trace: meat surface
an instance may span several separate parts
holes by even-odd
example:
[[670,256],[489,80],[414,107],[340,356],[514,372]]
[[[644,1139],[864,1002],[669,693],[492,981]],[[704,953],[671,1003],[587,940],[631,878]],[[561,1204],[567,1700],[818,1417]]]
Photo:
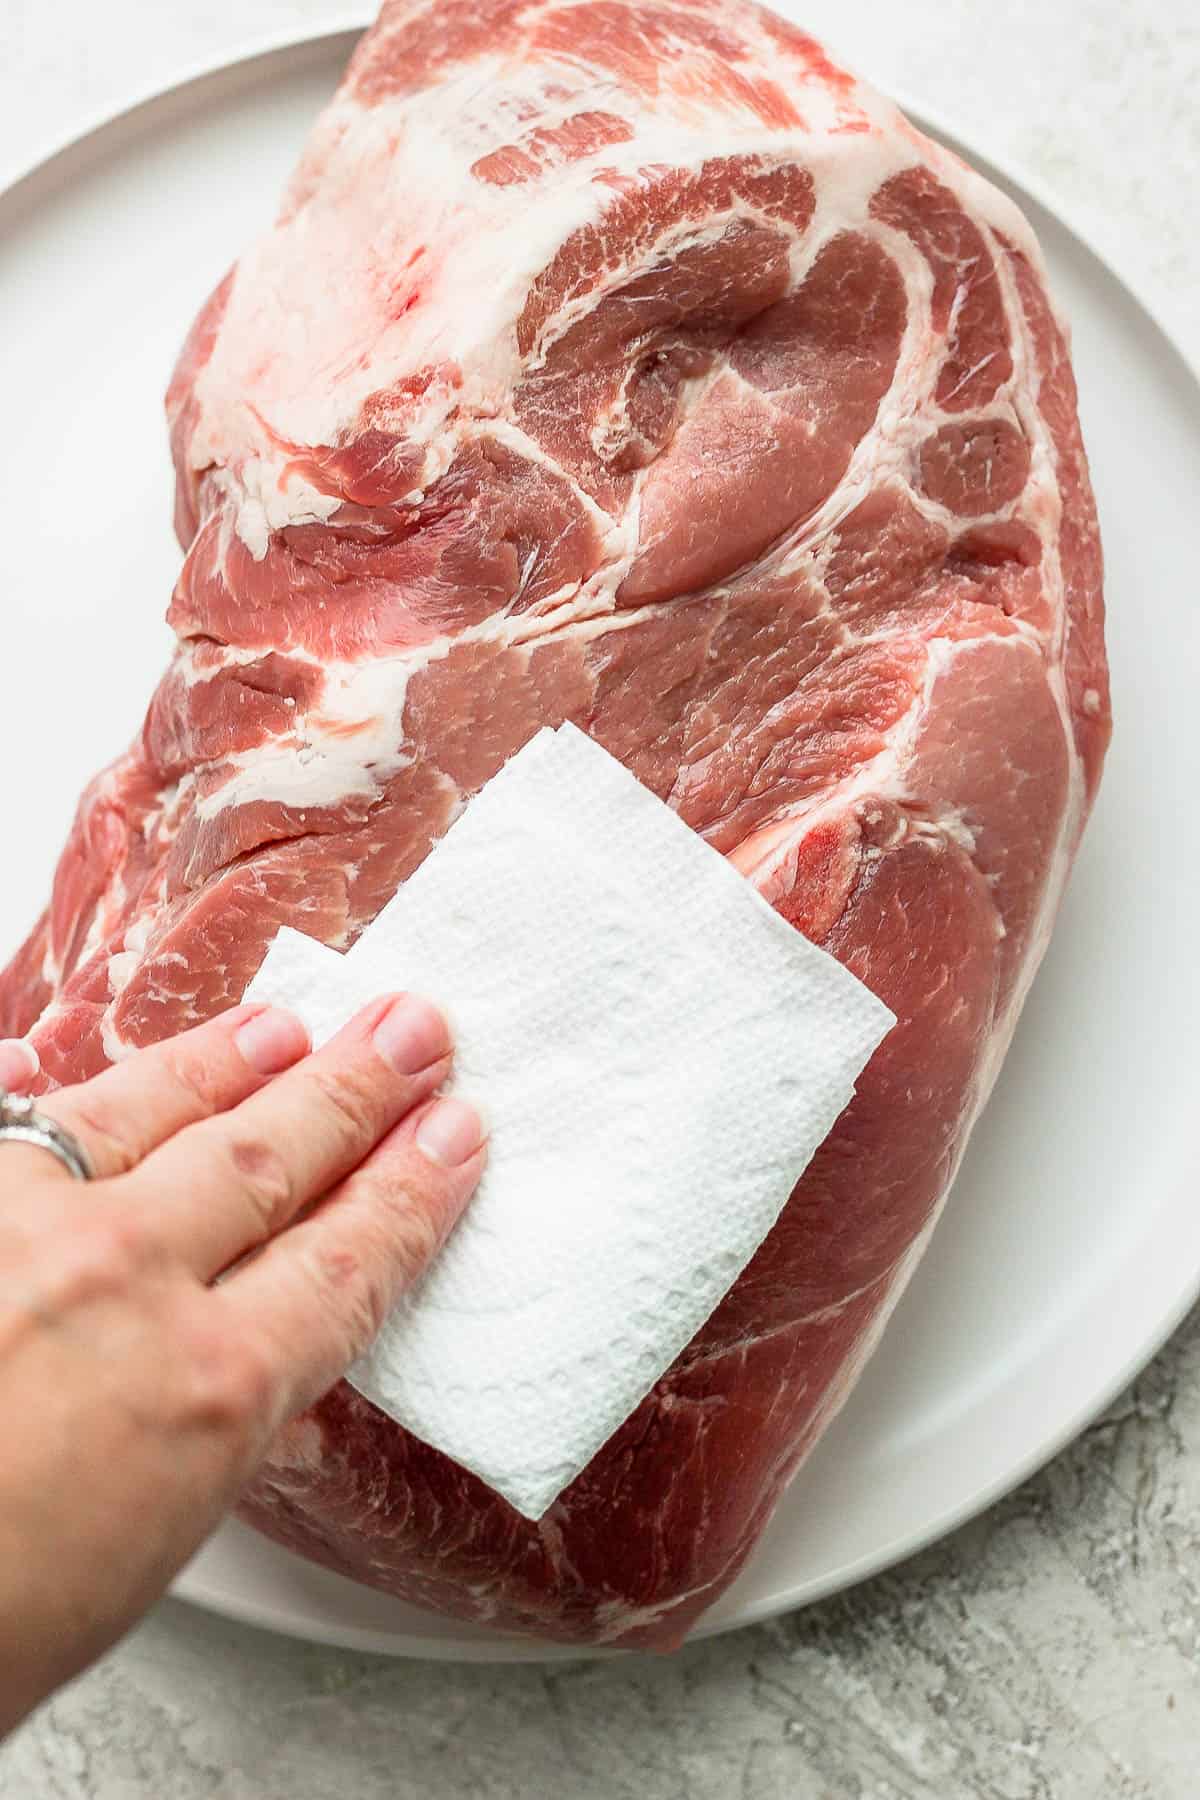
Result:
[[342,1385],[282,1434],[242,1510],[271,1537],[345,1574],[467,1619],[566,1641],[672,1647],[735,1576],[794,1471],[846,1395],[925,1245],[1045,944],[1103,760],[1109,730],[1099,543],[1066,343],[1030,230],[1013,205],[780,18],[732,0],[389,0],[306,148],[275,226],[219,285],[187,339],[168,398],[184,564],[169,610],[178,645],[133,746],[85,792],[44,917],[0,980],[0,1031],[31,1034],[50,1083],[68,1082],[236,1002],[284,922],[344,949],[414,869],[471,797],[538,728],[569,719],[590,733],[741,870],[789,921],[852,968],[899,1017],[756,1258],[673,1369],[538,1525]]

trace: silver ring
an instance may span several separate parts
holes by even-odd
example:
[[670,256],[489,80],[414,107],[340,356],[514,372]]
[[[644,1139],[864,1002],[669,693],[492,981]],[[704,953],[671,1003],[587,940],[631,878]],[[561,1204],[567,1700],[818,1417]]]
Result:
[[11,1094],[0,1085],[0,1142],[20,1142],[48,1151],[57,1158],[77,1181],[92,1181],[95,1177],[95,1171],[88,1153],[73,1134],[54,1120],[37,1111],[33,1101],[25,1096]]

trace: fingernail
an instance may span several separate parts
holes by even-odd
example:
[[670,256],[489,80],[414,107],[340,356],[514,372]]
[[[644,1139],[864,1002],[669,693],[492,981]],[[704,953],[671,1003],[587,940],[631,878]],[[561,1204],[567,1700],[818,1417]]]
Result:
[[405,995],[396,1000],[375,1027],[372,1039],[381,1055],[398,1073],[412,1075],[422,1072],[448,1053],[450,1046],[449,1032],[445,1020],[432,1004],[420,997]]
[[447,1168],[457,1167],[467,1162],[480,1148],[484,1140],[484,1132],[480,1116],[473,1107],[459,1099],[451,1097],[438,1100],[422,1118],[416,1134],[416,1145],[423,1155]]
[[253,1017],[236,1031],[234,1040],[241,1055],[258,1074],[268,1076],[279,1073],[290,1067],[308,1052],[310,1040],[307,1029],[295,1015],[279,1009],[270,1008]]
[[27,1082],[35,1078],[40,1072],[40,1060],[34,1047],[22,1039],[0,1041],[0,1085],[8,1085],[15,1082]]

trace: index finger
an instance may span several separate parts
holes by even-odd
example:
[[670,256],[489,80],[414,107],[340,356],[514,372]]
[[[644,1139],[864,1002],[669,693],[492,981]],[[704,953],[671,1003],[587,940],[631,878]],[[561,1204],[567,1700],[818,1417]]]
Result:
[[0,1087],[11,1093],[23,1093],[29,1088],[40,1073],[40,1063],[36,1051],[23,1039],[0,1039]]
[[[186,1127],[236,1106],[306,1054],[310,1037],[300,1020],[286,1012],[251,1002],[125,1059],[86,1082],[54,1092],[38,1102],[38,1109],[76,1135],[91,1159],[97,1179],[115,1178],[137,1167],[151,1152]],[[36,1170],[62,1178],[62,1173],[36,1152]]]
[[175,1135],[119,1185],[136,1211],[154,1206],[154,1236],[206,1281],[276,1233],[362,1162],[382,1136],[444,1081],[450,1070],[451,1040],[445,1019],[429,1002],[412,995],[383,996],[363,1009],[324,1047],[241,1104]]

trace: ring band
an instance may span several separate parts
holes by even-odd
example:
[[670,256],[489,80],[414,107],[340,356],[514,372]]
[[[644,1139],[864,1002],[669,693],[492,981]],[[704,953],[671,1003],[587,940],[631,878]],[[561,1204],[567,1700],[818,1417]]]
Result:
[[89,1156],[74,1134],[52,1119],[37,1111],[32,1100],[25,1096],[13,1095],[0,1085],[0,1142],[18,1142],[48,1151],[79,1181],[92,1181],[96,1176]]

